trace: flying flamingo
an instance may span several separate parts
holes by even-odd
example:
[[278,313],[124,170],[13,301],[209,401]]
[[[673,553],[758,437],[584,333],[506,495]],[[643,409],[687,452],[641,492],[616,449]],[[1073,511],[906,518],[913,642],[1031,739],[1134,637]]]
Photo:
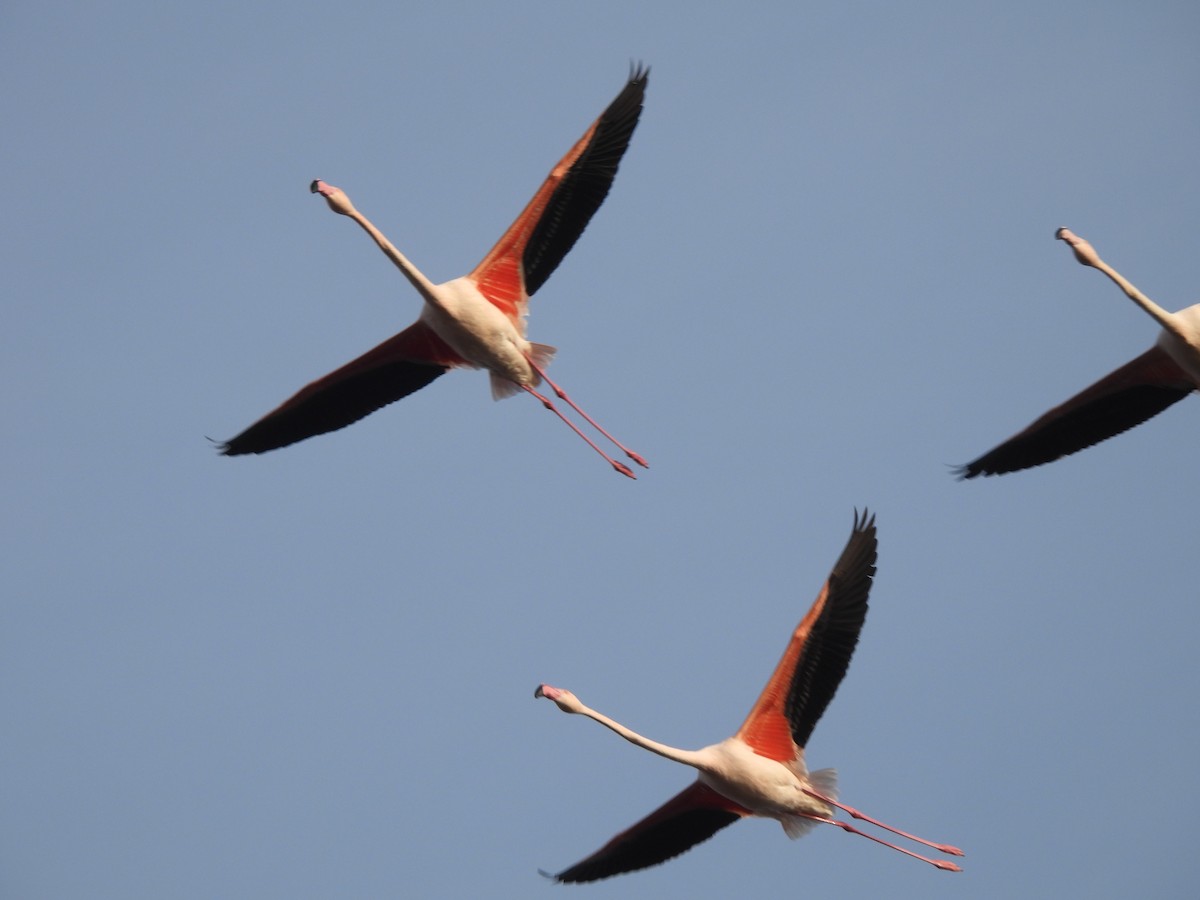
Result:
[[1124,293],[1159,323],[1162,329],[1153,347],[1059,406],[1053,408],[1016,435],[974,461],[956,469],[960,478],[1002,474],[1040,465],[1084,449],[1138,425],[1200,388],[1200,303],[1172,313],[1160,307],[1102,260],[1090,244],[1066,228],[1059,228],[1055,236],[1071,245],[1078,263],[1098,269],[1120,287]]
[[493,398],[499,399],[524,391],[536,397],[621,473],[634,479],[631,468],[607,455],[536,388],[541,381],[635,462],[647,468],[644,458],[619,443],[576,405],[544,372],[556,349],[524,338],[528,302],[575,244],[608,192],[641,114],[649,69],[634,66],[625,87],[551,172],[527,206],[480,263],[467,275],[435,286],[353,205],[343,190],[316,179],[310,191],[323,195],[332,211],[351,218],[364,229],[425,299],[418,321],[365,354],[307,386],[219,448],[224,455],[258,454],[344,427],[420,389],[455,366],[489,369]]
[[865,512],[856,516],[852,535],[809,612],[795,630],[776,669],[736,735],[697,751],[673,748],[644,737],[581,703],[572,692],[542,684],[534,695],[552,700],[562,711],[589,717],[637,746],[699,770],[697,780],[646,818],[616,836],[595,853],[552,877],[557,882],[588,882],[655,865],[681,854],[743,816],[760,816],[778,820],[790,838],[799,838],[820,822],[866,837],[945,870],[962,871],[956,864],[922,856],[832,818],[835,809],[947,854],[962,856],[957,847],[935,844],[894,829],[836,801],[836,772],[830,768],[808,773],[803,751],[813,729],[846,672],[866,616],[868,595],[875,569],[877,541],[874,517]]

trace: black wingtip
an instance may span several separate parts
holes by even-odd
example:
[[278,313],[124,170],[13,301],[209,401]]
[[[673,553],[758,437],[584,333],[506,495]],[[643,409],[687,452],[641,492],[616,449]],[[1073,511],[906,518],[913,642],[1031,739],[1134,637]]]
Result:
[[871,513],[868,508],[864,506],[860,517],[857,506],[854,510],[854,532],[866,532],[875,529],[875,515]]
[[320,179],[314,179],[310,185],[310,193],[318,193],[318,186],[320,182]]
[[630,60],[630,70],[628,78],[628,82],[632,84],[640,84],[644,85],[648,82],[648,78],[650,71],[650,67],[639,60]]
[[219,455],[227,456],[230,455],[230,445],[228,441],[219,441],[206,435],[205,439],[211,443],[217,451]]
[[950,474],[960,481],[973,479],[980,475],[989,475],[994,473],[987,472],[977,467],[976,463],[970,463],[952,466]]

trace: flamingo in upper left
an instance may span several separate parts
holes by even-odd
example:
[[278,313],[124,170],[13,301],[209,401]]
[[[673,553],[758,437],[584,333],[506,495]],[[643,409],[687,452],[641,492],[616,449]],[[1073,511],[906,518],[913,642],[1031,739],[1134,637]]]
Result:
[[468,275],[434,285],[359,211],[342,190],[316,179],[310,191],[321,194],[334,212],[354,219],[423,296],[424,304],[416,322],[366,353],[309,385],[220,447],[224,455],[262,453],[349,425],[378,409],[421,389],[454,366],[488,369],[494,400],[525,390],[568,425],[619,472],[634,479],[633,470],[604,451],[557,408],[549,396],[535,390],[541,381],[638,465],[649,467],[643,457],[622,445],[573,402],[562,389],[544,373],[556,348],[525,339],[528,302],[568,253],[606,197],[641,114],[649,69],[637,64],[621,92],[558,163],[528,204],[487,255]]

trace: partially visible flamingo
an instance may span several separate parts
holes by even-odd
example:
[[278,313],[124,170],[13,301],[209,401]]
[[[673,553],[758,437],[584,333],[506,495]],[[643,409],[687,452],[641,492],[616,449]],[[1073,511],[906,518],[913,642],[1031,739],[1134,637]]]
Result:
[[493,397],[497,400],[525,390],[565,422],[617,470],[633,479],[632,469],[606,454],[535,387],[542,381],[636,463],[647,468],[646,460],[615,440],[580,409],[544,372],[556,349],[524,338],[528,301],[569,252],[607,195],[640,116],[649,69],[635,66],[624,89],[561,160],[501,239],[469,274],[439,285],[433,284],[354,206],[343,191],[317,179],[310,188],[324,197],[332,211],[357,221],[425,299],[418,321],[365,354],[312,383],[219,448],[224,455],[258,454],[346,426],[424,387],[453,367],[489,369]]
[[945,854],[962,856],[959,849],[926,841],[885,825],[836,800],[836,772],[830,768],[808,773],[804,755],[806,742],[845,674],[864,622],[877,553],[875,521],[865,510],[860,518],[856,513],[853,533],[812,607],[795,630],[779,664],[740,729],[730,738],[696,751],[676,749],[644,737],[581,703],[572,692],[542,684],[534,695],[552,700],[562,711],[589,717],[637,746],[699,770],[697,781],[645,818],[616,836],[592,855],[551,877],[558,882],[588,882],[659,864],[687,850],[742,817],[757,816],[778,819],[789,838],[798,838],[822,822],[876,841],[943,870],[962,871],[955,863],[927,858],[832,818],[835,808]]
[[1019,433],[977,459],[955,470],[960,478],[1003,474],[1044,464],[1086,448],[1140,424],[1200,388],[1200,303],[1171,314],[1157,305],[1101,259],[1090,244],[1064,227],[1057,230],[1056,237],[1070,245],[1078,262],[1103,272],[1162,327],[1153,347],[1062,404],[1047,412]]

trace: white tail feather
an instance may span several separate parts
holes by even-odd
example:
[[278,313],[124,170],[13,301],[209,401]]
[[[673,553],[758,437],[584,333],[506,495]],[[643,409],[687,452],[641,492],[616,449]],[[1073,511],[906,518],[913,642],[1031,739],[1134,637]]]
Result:
[[[514,395],[522,391],[521,386],[506,378],[490,373],[490,383],[493,400],[498,401]],[[535,365],[543,370],[550,364],[558,350],[550,345],[530,342],[528,355]],[[535,373],[532,386],[537,387],[541,381],[540,376]]]
[[508,379],[493,373],[489,373],[490,377],[491,393],[494,401],[498,401],[514,395],[515,394],[521,392],[522,388],[516,383]]
[[808,779],[815,791],[832,800],[838,800],[837,775],[836,768],[827,768],[812,772],[808,775]]
[[531,342],[528,355],[537,366],[543,369],[547,368],[554,358],[557,352],[557,348],[553,346],[539,343]]
[[805,835],[820,823],[815,820],[801,816],[784,814],[780,820],[782,826],[787,836],[793,840],[799,839]]
[[[832,767],[811,772],[806,776],[814,791],[832,800],[837,800],[837,772]],[[782,827],[789,838],[795,840],[805,835],[820,823],[813,819],[797,815],[785,815],[780,820]]]

